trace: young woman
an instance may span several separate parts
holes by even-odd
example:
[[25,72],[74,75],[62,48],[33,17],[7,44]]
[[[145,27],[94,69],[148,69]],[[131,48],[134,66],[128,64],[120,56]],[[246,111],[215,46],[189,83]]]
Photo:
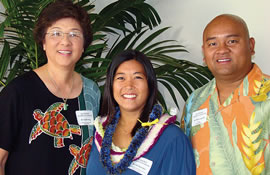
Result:
[[[88,160],[87,153],[90,147],[91,141],[90,137],[93,136],[93,126],[87,125],[92,123],[82,123],[80,119],[83,116],[90,119],[98,115],[99,106],[100,92],[97,85],[92,81],[80,75],[74,71],[75,65],[80,58],[84,50],[88,47],[92,40],[92,35],[89,16],[82,8],[74,4],[68,0],[58,0],[45,8],[40,15],[35,27],[34,34],[35,40],[45,52],[47,59],[47,63],[41,67],[18,77],[7,86],[0,94],[0,107],[1,111],[0,118],[0,174],[13,175],[23,174],[26,175],[78,175],[84,171],[79,169],[86,167],[86,163],[82,161],[77,161],[78,157]],[[81,149],[86,149],[85,152],[80,152]]]
[[95,140],[90,153],[90,157],[87,167],[87,174],[129,174],[174,175],[195,175],[195,164],[194,157],[191,145],[187,138],[183,133],[174,123],[176,116],[171,116],[167,114],[162,114],[162,108],[157,102],[157,82],[154,70],[151,63],[147,57],[138,51],[125,51],[113,59],[111,64],[108,69],[101,111],[101,116],[95,120]]

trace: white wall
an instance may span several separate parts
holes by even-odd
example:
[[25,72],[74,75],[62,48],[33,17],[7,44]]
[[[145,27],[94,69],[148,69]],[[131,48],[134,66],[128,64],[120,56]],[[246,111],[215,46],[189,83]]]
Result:
[[252,60],[257,63],[265,73],[270,74],[270,33],[270,1],[266,0],[255,1],[253,0],[148,0],[147,2],[153,6],[158,12],[162,18],[162,22],[161,26],[172,26],[169,33],[162,39],[171,38],[178,40],[180,44],[184,45],[190,53],[188,54],[180,55],[180,58],[184,58],[202,65],[202,58],[203,58],[201,50],[202,38],[202,32],[207,23],[217,15],[225,13],[231,13],[242,17],[247,23],[251,36],[255,38],[256,43],[255,48],[256,53]]

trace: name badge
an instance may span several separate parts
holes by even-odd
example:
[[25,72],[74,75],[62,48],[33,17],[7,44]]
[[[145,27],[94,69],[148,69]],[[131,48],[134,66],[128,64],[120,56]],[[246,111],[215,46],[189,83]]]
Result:
[[128,168],[133,170],[138,173],[142,175],[147,175],[149,172],[151,168],[153,163],[152,161],[147,159],[143,157],[142,157],[137,160],[132,162],[130,166]]
[[206,122],[207,116],[207,108],[205,108],[200,110],[199,110],[192,113],[192,127],[198,125],[204,124]]
[[94,121],[93,112],[89,110],[79,110],[81,111],[76,111],[76,115],[78,124],[81,125],[93,125],[94,123]]

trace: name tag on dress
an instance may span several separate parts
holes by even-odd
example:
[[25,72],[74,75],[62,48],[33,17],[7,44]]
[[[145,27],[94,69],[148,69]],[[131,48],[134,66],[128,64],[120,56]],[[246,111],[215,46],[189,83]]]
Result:
[[94,123],[93,112],[89,110],[79,110],[81,111],[76,111],[76,115],[78,124],[82,126],[83,125],[93,125]]
[[192,113],[192,127],[198,125],[204,124],[206,122],[207,116],[207,108],[205,108],[200,110],[199,110]]
[[152,161],[147,159],[143,157],[142,157],[137,160],[132,162],[130,166],[128,168],[133,170],[142,175],[147,175],[149,172],[151,168],[153,163]]

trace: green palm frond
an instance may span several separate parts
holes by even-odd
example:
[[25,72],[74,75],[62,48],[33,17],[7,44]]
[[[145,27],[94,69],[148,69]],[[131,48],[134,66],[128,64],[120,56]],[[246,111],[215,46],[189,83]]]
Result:
[[[160,24],[161,20],[158,14],[154,8],[148,4],[144,2],[146,0],[134,0],[130,1],[124,0],[119,0],[115,2],[110,4],[101,10],[99,14],[94,19],[93,26],[93,31],[96,32],[101,31],[106,32],[110,32],[116,34],[120,33],[118,30],[122,31],[124,34],[129,33],[133,31],[137,31],[140,32],[142,28],[146,25],[151,29],[159,24]],[[132,26],[132,29],[129,27]]]

